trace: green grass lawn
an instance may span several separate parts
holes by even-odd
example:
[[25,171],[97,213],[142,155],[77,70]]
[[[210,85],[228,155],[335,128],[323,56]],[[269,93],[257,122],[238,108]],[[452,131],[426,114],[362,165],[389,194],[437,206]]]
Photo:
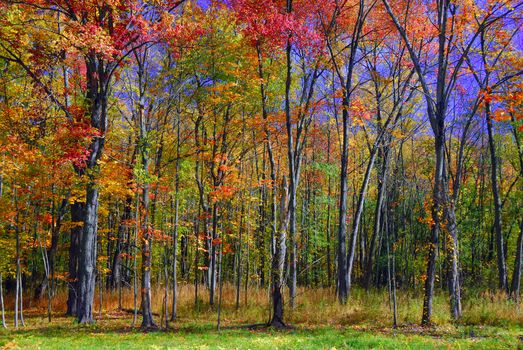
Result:
[[446,333],[415,331],[408,329],[402,329],[396,332],[390,329],[372,330],[362,330],[351,328],[342,329],[330,328],[298,329],[287,331],[263,330],[228,329],[217,332],[212,325],[185,326],[181,329],[144,333],[127,328],[106,330],[99,326],[85,327],[61,324],[30,329],[0,331],[0,346],[4,349],[209,349],[391,349],[518,349],[520,329],[506,330],[491,327],[457,328],[450,335]]

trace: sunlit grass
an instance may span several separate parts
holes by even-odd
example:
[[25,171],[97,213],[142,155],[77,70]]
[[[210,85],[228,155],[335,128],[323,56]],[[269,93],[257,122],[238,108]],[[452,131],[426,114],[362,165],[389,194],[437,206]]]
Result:
[[[104,292],[101,314],[98,294],[95,303],[96,324],[92,326],[82,326],[75,324],[73,318],[64,317],[66,294],[62,292],[58,293],[53,300],[53,316],[50,324],[47,320],[46,313],[47,307],[45,299],[35,302],[29,307],[27,299],[26,327],[15,331],[12,322],[12,301],[7,297],[8,321],[9,330],[0,332],[0,344],[3,348],[38,349],[99,349],[185,349],[189,348],[256,349],[329,349],[333,348],[420,349],[443,348],[512,349],[517,347],[523,334],[523,313],[520,306],[509,300],[503,294],[489,293],[470,294],[470,299],[464,300],[464,317],[456,324],[450,321],[447,296],[443,294],[436,294],[434,306],[434,326],[425,329],[418,325],[421,313],[422,297],[419,293],[402,291],[398,295],[398,329],[393,329],[388,294],[383,291],[354,289],[347,305],[338,305],[332,289],[299,289],[295,310],[286,308],[286,320],[294,328],[289,331],[259,330],[253,331],[239,327],[266,322],[269,318],[268,290],[264,289],[250,288],[246,298],[242,289],[240,308],[236,311],[235,298],[235,289],[229,285],[224,286],[222,309],[222,331],[216,332],[217,310],[209,305],[207,291],[200,291],[196,307],[193,286],[181,285],[179,289],[178,319],[170,325],[170,329],[146,334],[139,331],[140,314],[134,329],[132,325],[133,291],[124,291],[122,301],[122,310],[118,310],[118,294]],[[160,325],[162,310],[163,288],[155,288],[153,292],[155,319]]]

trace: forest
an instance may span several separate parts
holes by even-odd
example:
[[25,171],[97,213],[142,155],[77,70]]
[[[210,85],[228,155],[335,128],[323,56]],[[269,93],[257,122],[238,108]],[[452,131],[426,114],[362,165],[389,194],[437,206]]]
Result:
[[0,349],[400,349],[523,349],[523,309],[520,303],[523,256],[523,0],[0,0],[0,325]]

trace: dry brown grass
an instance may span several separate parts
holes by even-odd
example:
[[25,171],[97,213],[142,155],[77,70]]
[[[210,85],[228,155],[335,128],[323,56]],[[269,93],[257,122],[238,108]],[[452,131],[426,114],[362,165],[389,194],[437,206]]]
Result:
[[[389,328],[392,323],[392,315],[389,305],[389,299],[386,291],[354,289],[347,305],[338,305],[333,289],[309,289],[299,288],[295,308],[291,309],[286,306],[286,320],[297,327],[348,327],[366,329],[374,329]],[[498,293],[485,292],[470,296],[463,303],[463,317],[460,323],[467,325],[510,326],[523,327],[523,313],[521,307],[508,299],[505,295]],[[226,326],[245,325],[267,322],[270,316],[268,290],[253,287],[249,288],[247,298],[242,289],[240,308],[236,311],[235,300],[236,292],[233,285],[224,285],[222,301],[222,324]],[[208,291],[200,286],[198,307],[195,306],[194,285],[179,284],[178,289],[178,323],[187,325],[214,324],[217,319],[217,306],[210,306],[208,300]],[[122,294],[122,310],[118,311],[118,293],[103,291],[102,313],[98,313],[100,309],[98,290],[94,301],[95,318],[99,321],[119,320],[119,324],[130,325],[133,317],[133,290],[124,290]],[[399,291],[398,296],[398,322],[400,326],[410,327],[420,322],[422,295],[409,291]],[[439,293],[435,298],[433,321],[441,327],[451,326],[447,296]],[[152,296],[154,313],[159,324],[161,316],[164,292],[162,286],[153,288]],[[33,301],[31,307],[26,310],[28,316],[45,318],[48,300],[44,299]],[[66,291],[61,291],[53,298],[52,307],[54,317],[64,315],[66,306]],[[7,297],[7,310],[12,311],[12,299]],[[27,297],[24,303],[28,306]],[[138,325],[141,318],[138,314]]]

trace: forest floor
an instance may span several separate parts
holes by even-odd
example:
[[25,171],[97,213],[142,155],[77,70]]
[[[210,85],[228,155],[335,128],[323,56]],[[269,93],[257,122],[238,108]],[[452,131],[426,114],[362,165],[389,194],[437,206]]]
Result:
[[[194,303],[194,293],[189,286],[180,289],[178,317],[170,328],[147,333],[139,331],[140,314],[136,323],[137,327],[132,327],[132,293],[126,293],[122,300],[123,311],[118,311],[118,301],[116,295],[104,295],[101,311],[99,300],[95,303],[96,324],[87,326],[75,324],[74,319],[63,316],[64,295],[58,294],[53,301],[52,322],[47,321],[46,301],[42,300],[26,306],[25,319],[26,326],[14,331],[12,311],[7,314],[8,330],[0,329],[0,349],[218,349],[457,349],[523,349],[523,311],[519,306],[496,294],[481,293],[468,300],[464,300],[464,316],[459,324],[453,324],[448,317],[448,306],[444,295],[437,295],[434,307],[434,326],[423,328],[418,325],[421,308],[421,297],[415,293],[400,293],[398,299],[398,329],[392,329],[387,293],[372,291],[354,290],[349,305],[339,306],[329,290],[302,290],[298,296],[296,309],[287,311],[287,318],[293,329],[281,331],[264,328],[249,329],[244,326],[266,321],[268,317],[267,290],[249,290],[249,300],[242,299],[240,309],[236,311],[233,287],[224,288],[224,300],[222,312],[222,330],[216,331],[216,309],[204,302],[206,294],[200,295],[198,309]],[[160,324],[161,304],[155,305],[156,321]],[[162,301],[162,290],[156,290],[153,300]],[[12,310],[9,299],[6,308]]]

